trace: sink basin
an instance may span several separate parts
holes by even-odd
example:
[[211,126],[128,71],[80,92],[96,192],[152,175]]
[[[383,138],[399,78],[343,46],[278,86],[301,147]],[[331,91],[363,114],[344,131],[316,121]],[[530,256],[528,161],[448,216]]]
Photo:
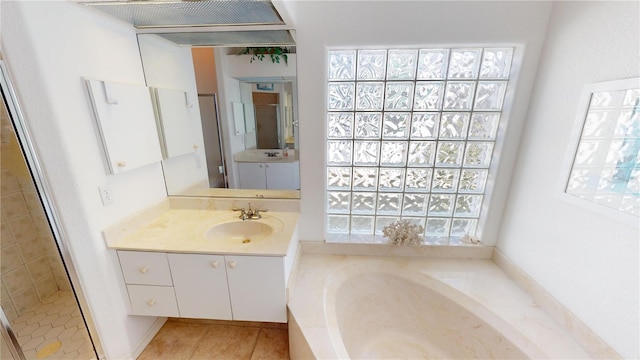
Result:
[[230,244],[239,244],[241,245],[259,242],[271,236],[274,232],[274,226],[264,221],[258,220],[233,220],[215,225],[206,231],[206,238],[213,241],[224,242]]

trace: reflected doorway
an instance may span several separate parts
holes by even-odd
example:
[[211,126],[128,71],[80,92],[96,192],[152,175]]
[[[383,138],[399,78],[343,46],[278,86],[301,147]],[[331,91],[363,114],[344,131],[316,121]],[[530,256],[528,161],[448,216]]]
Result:
[[282,148],[280,141],[279,102],[279,93],[253,92],[252,95],[255,112],[257,149],[277,149]]

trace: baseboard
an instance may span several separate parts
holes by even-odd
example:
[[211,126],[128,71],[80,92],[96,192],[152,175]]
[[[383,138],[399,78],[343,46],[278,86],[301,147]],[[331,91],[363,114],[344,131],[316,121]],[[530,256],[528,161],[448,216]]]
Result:
[[168,319],[164,317],[159,317],[135,346],[131,353],[131,359],[137,359],[141,354]]
[[494,248],[492,259],[494,263],[522,288],[529,293],[540,308],[547,312],[553,320],[566,330],[573,338],[581,346],[595,358],[606,359],[622,359],[623,357],[619,354],[605,342],[585,324],[568,309],[558,301],[541,286],[503,254],[499,249]]

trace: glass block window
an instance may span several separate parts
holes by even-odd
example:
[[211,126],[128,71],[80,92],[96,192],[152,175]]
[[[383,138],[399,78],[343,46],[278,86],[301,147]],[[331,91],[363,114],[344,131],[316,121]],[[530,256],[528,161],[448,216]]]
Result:
[[584,200],[636,217],[635,222],[640,213],[640,78],[620,80],[587,86],[583,92],[584,112],[579,114],[580,136],[574,153],[572,165],[565,188],[566,193]]
[[328,52],[327,145],[326,187],[327,231],[329,239],[351,237],[353,242],[381,242],[383,228],[394,221],[405,219],[424,227],[425,244],[454,244],[464,235],[476,236],[489,171],[511,68],[513,48],[424,49],[337,50]]

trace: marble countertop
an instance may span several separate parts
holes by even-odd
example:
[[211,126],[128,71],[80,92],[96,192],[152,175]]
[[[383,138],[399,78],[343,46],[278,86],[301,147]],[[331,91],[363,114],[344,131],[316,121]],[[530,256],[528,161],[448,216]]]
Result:
[[[276,150],[264,149],[254,149],[252,150],[245,150],[234,154],[233,157],[234,161],[239,162],[262,162],[287,163],[294,162],[299,160],[297,151],[292,150],[288,150],[288,156],[283,156],[283,150],[275,149]],[[270,157],[266,155],[271,152],[276,153],[276,156]]]
[[119,250],[222,254],[278,256],[285,256],[296,231],[299,214],[295,212],[268,212],[262,213],[263,218],[258,220],[244,220],[248,222],[260,222],[268,224],[274,228],[274,233],[262,240],[248,243],[210,240],[206,235],[207,231],[215,225],[232,221],[240,221],[238,212],[223,210],[173,208],[159,208],[151,211],[152,215],[148,214],[124,221],[103,231],[104,238],[109,248]]

